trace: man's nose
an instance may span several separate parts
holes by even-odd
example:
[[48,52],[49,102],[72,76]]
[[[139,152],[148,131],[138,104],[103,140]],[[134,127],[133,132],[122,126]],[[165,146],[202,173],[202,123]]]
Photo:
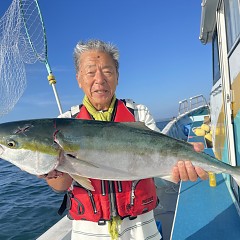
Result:
[[102,70],[100,69],[99,68],[96,72],[95,77],[95,82],[99,84],[102,84],[106,82],[106,78]]

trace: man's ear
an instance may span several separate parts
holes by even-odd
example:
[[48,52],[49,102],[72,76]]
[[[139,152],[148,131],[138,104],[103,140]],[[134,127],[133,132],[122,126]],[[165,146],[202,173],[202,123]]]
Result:
[[77,72],[76,77],[77,81],[80,88],[82,88],[81,80],[79,72],[78,74]]

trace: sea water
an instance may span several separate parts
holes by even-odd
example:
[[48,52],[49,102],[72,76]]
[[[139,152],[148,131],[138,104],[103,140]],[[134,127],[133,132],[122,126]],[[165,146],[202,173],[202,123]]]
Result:
[[63,198],[63,194],[58,194],[52,191],[44,180],[20,170],[20,169],[5,161],[0,160],[0,236],[0,240],[34,240],[54,224],[61,218],[57,213],[59,207]]
[[[5,161],[0,159],[0,233],[0,240],[34,240],[42,234],[58,221],[62,218],[57,213],[62,201],[64,194],[57,194],[48,186],[44,180],[20,170],[19,168]],[[166,120],[157,122],[157,126],[162,130],[163,128],[169,121]]]

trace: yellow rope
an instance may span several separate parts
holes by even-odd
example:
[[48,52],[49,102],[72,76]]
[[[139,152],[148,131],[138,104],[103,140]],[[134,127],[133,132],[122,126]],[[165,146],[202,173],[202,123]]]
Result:
[[104,121],[110,121],[111,119],[114,108],[115,103],[116,99],[116,96],[114,95],[111,103],[109,107],[108,111],[103,112],[101,111],[97,111],[89,100],[87,96],[85,95],[83,100],[83,104],[87,109],[89,113],[93,116],[95,120]]
[[114,217],[113,216],[112,221],[111,219],[108,223],[108,228],[111,238],[111,240],[117,240],[119,236],[118,228],[121,224],[122,221],[120,217],[118,216]]

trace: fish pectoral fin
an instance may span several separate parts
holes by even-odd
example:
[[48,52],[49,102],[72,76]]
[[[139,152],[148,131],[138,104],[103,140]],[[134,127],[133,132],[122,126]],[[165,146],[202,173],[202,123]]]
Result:
[[86,166],[97,168],[99,168],[99,167],[90,162],[89,162],[77,157],[77,155],[70,154],[66,154],[66,156],[72,158],[76,159]]
[[160,176],[158,177],[167,181],[172,182],[176,184],[176,182],[174,182],[171,175],[168,175],[164,176]]
[[96,191],[95,190],[91,183],[91,180],[85,177],[80,176],[75,174],[70,174],[71,177],[78,183],[85,188],[92,191]]

